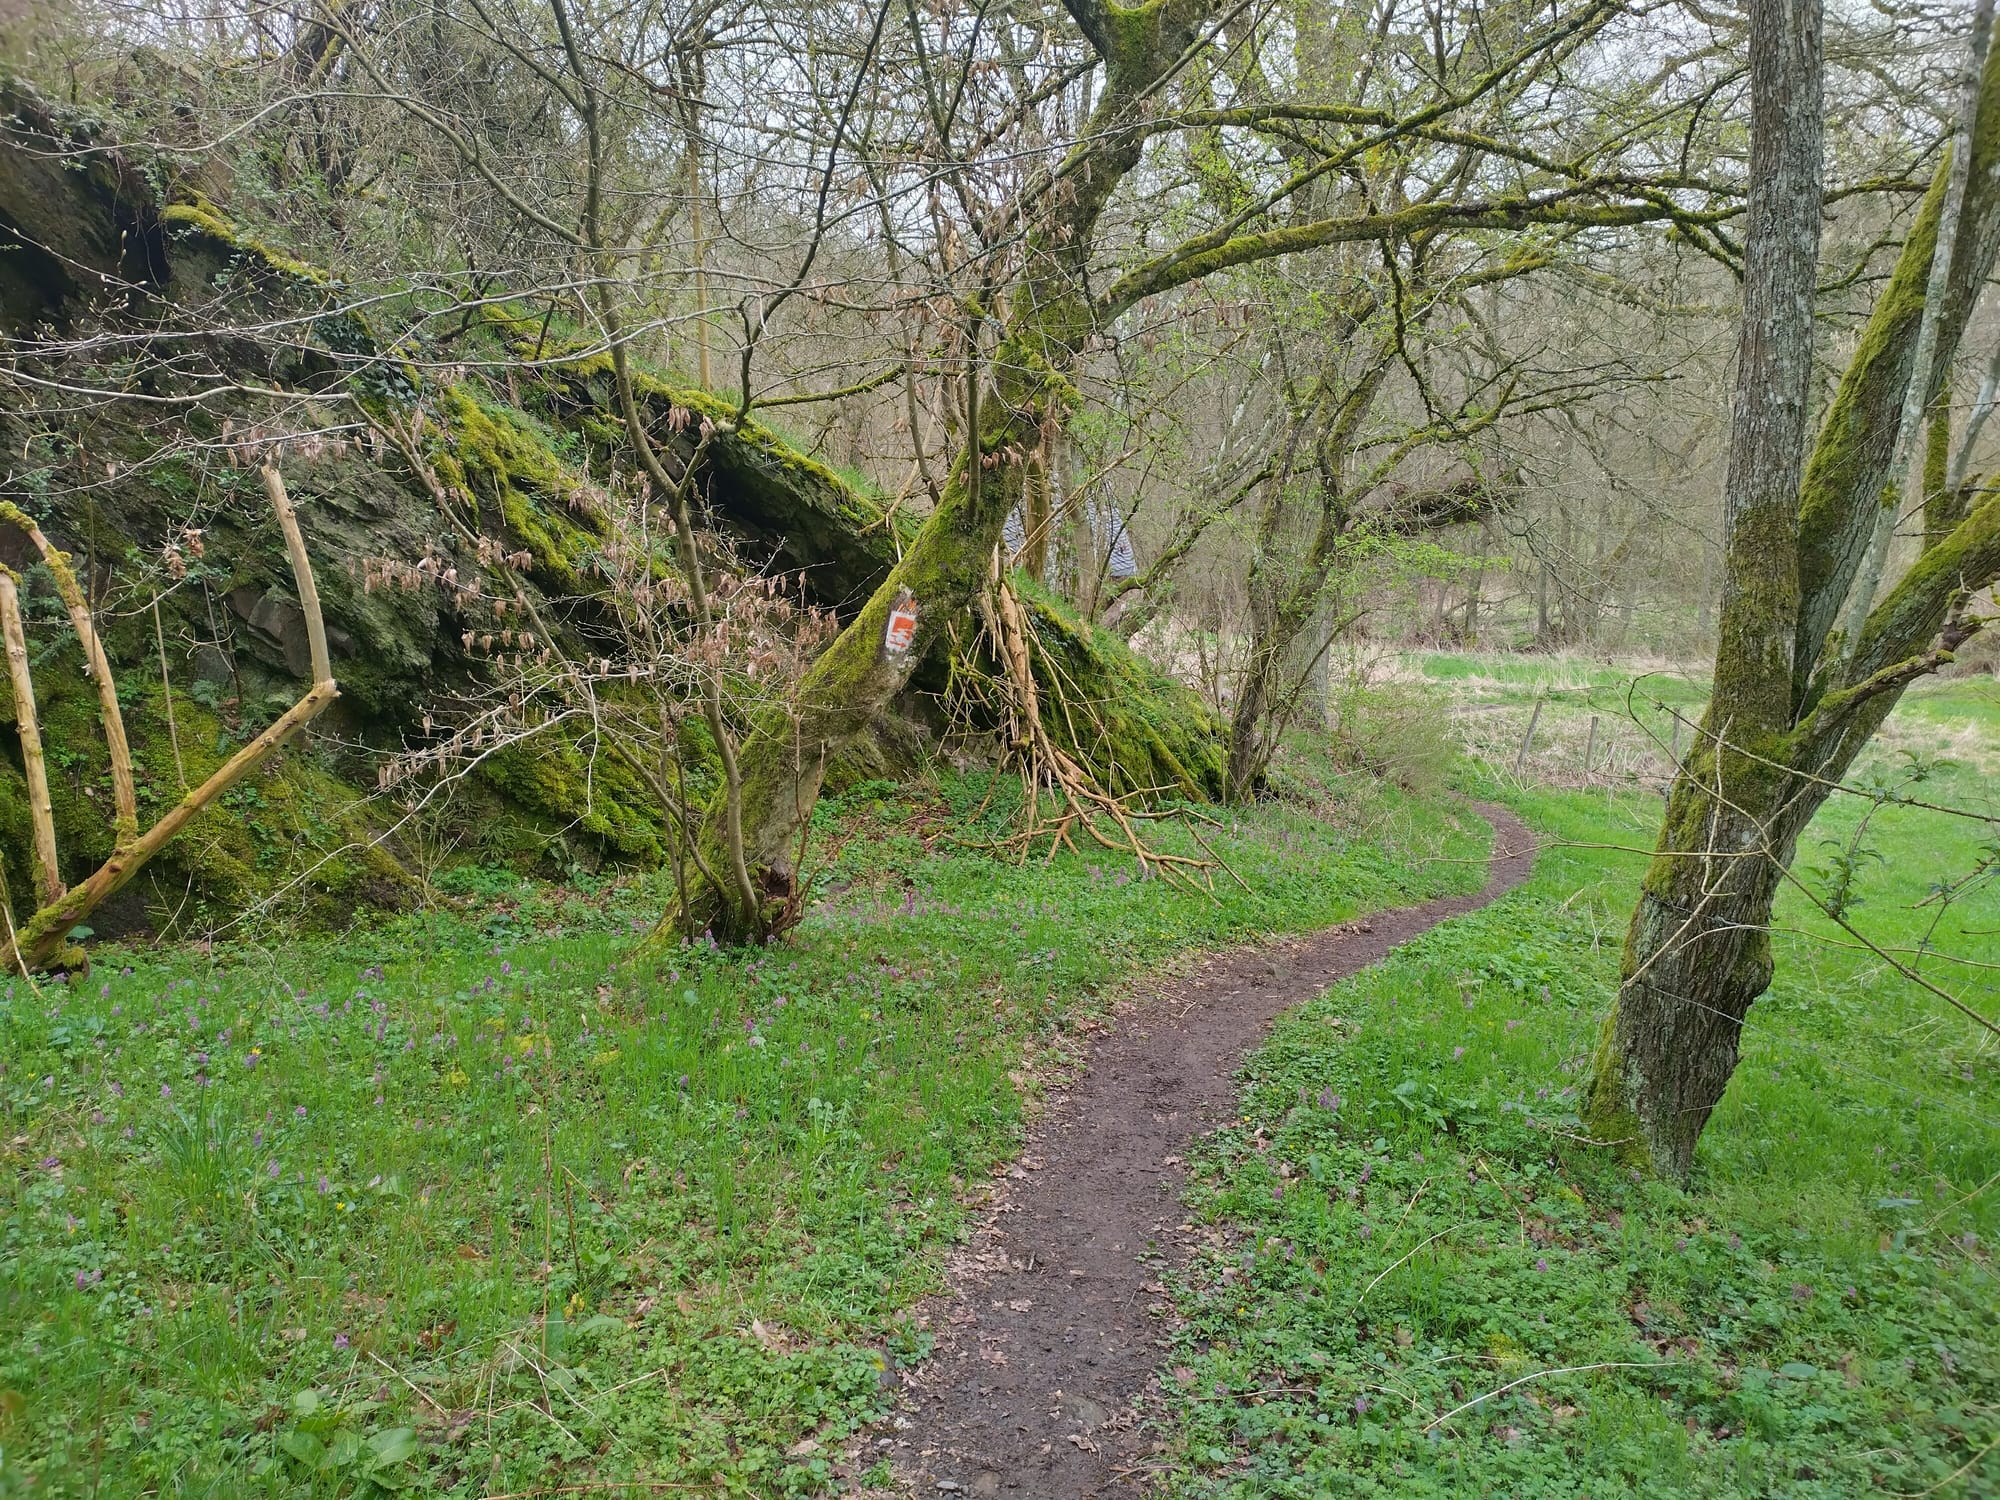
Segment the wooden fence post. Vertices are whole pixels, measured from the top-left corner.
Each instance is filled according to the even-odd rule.
[[[1517,776],[1521,773],[1526,757],[1530,751],[1544,700],[1539,694],[1534,702],[1529,722],[1514,762],[1513,770]]]

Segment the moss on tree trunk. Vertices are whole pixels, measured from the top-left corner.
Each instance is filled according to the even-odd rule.
[[[1085,276],[1103,211],[1116,187],[1138,163],[1144,145],[1143,104],[1180,59],[1209,7],[1208,0],[1155,0],[1138,7],[1078,2],[1071,9],[1106,63],[1106,85],[1076,147],[1030,207],[1022,258],[1027,272],[1012,294],[971,443],[955,464],[938,506],[895,568],[802,682],[796,707],[767,711],[742,747],[741,828],[761,907],[746,911],[727,891],[698,886],[681,915],[683,926],[728,941],[758,940],[797,909],[797,855],[831,757],[872,727],[904,685],[912,663],[966,629],[973,603],[989,574],[1007,514],[1021,501],[1026,455],[1077,399],[1066,373],[1097,323]],[[907,655],[893,659],[882,648],[890,610],[905,591],[917,608],[916,638]],[[709,868],[720,868],[729,810],[718,801],[703,824],[702,845]]]
[[[1912,369],[1941,211],[1943,169],[1876,304],[1798,481],[1796,434],[1803,422],[1818,214],[1818,56],[1775,59],[1790,77],[1772,77],[1773,54],[1798,46],[1788,7],[1753,5],[1753,186],[1736,417],[1726,495],[1726,576],[1713,693],[1696,745],[1674,781],[1660,838],[1625,940],[1619,995],[1606,1027],[1586,1111],[1600,1137],[1624,1141],[1665,1174],[1687,1176],[1701,1131],[1733,1074],[1744,1017],[1772,980],[1770,918],[1801,833],[1893,708],[1907,682],[1949,660],[1956,634],[1945,630],[1954,604],[2000,578],[2000,499],[1991,498],[1939,535],[1839,652],[1828,639],[1873,526],[1908,383],[1921,378],[1931,393],[1954,355],[1974,290],[1991,274],[2000,235],[2000,56],[1989,52],[1978,87],[1969,191],[1940,315],[1936,360],[1927,372]]]

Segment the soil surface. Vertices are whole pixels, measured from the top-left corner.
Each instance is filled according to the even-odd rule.
[[[1161,1272],[1185,1259],[1188,1236],[1181,1205],[1182,1157],[1193,1138],[1222,1124],[1235,1105],[1238,1064],[1274,1018],[1445,920],[1475,910],[1525,881],[1533,864],[1534,837],[1510,812],[1480,804],[1495,833],[1489,879],[1481,892],[1383,912],[1311,935],[1217,955],[1191,976],[1139,997],[1092,1049],[1086,1073],[1041,1117],[1018,1164],[1010,1168],[973,1241],[952,1267],[953,1291],[925,1309],[939,1347],[923,1365],[905,1373],[906,1414],[896,1438],[883,1438],[904,1493],[923,1496],[1013,1495],[1048,1500],[1140,1493],[1148,1476],[1151,1440],[1140,1423],[1140,1402],[1154,1382],[1169,1328]]]

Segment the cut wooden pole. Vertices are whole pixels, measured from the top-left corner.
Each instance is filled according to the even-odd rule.
[[[84,652],[87,672],[93,678],[99,697],[113,785],[116,843],[123,846],[137,837],[136,799],[131,755],[108,658],[95,629],[87,599],[69,563],[68,555],[55,548],[33,519],[10,503],[0,502],[0,519],[13,523],[29,537],[48,567]]]
[[[1539,695],[1534,702],[1530,718],[1514,762],[1513,770],[1517,776],[1521,773],[1526,758],[1530,751],[1544,700]]]
[[[1593,715],[1589,717],[1583,768],[1586,778],[1591,774],[1594,760],[1599,720],[1597,716]]]
[[[238,782],[337,697],[337,688],[330,683],[315,688],[250,742],[200,786],[189,793],[140,838],[120,848],[88,879],[42,910],[18,932],[16,945],[29,968],[43,968],[61,951],[71,929],[122,887],[203,808]],[[0,952],[0,971],[16,967],[14,952]]]
[[[17,732],[22,754],[39,881],[38,900],[44,907],[60,898],[63,891],[45,763],[15,576],[0,566],[0,636],[4,641],[16,711]]]
[[[156,593],[152,607],[161,672],[164,711],[176,766],[177,778],[184,791],[187,787],[186,773],[178,738],[173,699],[159,600]]]
[[[261,475],[266,492],[283,533],[306,625],[314,687],[333,683],[327,638],[314,577],[297,520],[280,473],[274,464],[267,462],[262,467]]]

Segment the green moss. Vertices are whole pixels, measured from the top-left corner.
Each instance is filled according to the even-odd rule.
[[[651,790],[619,759],[611,755],[588,756],[575,742],[554,734],[540,734],[511,744],[482,762],[479,778],[517,811],[517,824],[495,829],[486,853],[510,857],[546,855],[563,830],[573,828],[585,836],[601,856],[656,865],[667,859],[667,814],[657,806]]]
[[[167,205],[160,210],[160,220],[168,229],[199,234],[227,250],[250,257],[262,267],[285,277],[317,287],[329,286],[333,280],[324,270],[286,255],[268,244],[239,230],[214,204],[198,193],[185,200]]]
[[[380,845],[364,797],[294,743],[192,820],[126,889],[143,904],[148,922],[159,931],[197,932],[211,929],[269,901],[284,917],[307,926],[343,926],[360,906],[400,906],[414,889],[410,874]],[[73,646],[37,668],[57,841],[67,881],[79,882],[112,852],[111,790],[95,692],[78,670]],[[176,734],[187,787],[198,785],[241,746],[217,717],[181,694],[174,699],[174,730],[169,731],[159,688],[150,686],[123,703],[142,827],[148,826],[185,795],[173,748]],[[27,917],[27,831],[0,815],[0,837],[18,920]],[[0,768],[0,806],[20,801],[23,790],[17,773]],[[115,915],[131,895],[113,899],[113,924],[131,921],[136,914]]]
[[[1929,380],[1932,373],[1911,371],[1948,184],[1950,153],[1940,161],[1886,285],[1879,294],[1827,411],[1810,455],[1801,490],[1798,566],[1801,605],[1794,659],[1794,700],[1806,707],[1808,679],[1817,666],[1874,523],[1883,484],[1887,479],[1904,392],[1911,379]],[[1994,49],[1986,63],[1972,145],[1972,181],[1981,183],[2000,161],[2000,49]],[[1948,305],[1941,347],[1951,349],[1977,296],[1976,280],[1970,293]],[[1982,232],[1976,213],[1961,226],[1953,282],[1971,262],[1968,237]]]
[[[446,444],[433,458],[440,475],[482,507],[493,504],[509,538],[533,554],[535,571],[547,582],[578,593],[587,588],[580,569],[605,532],[601,517],[589,528],[570,520],[570,498],[578,493],[582,481],[555,454],[551,438],[522,413],[485,403],[468,385],[456,385],[441,393],[439,413],[448,435]]]
[[[1220,801],[1226,780],[1226,730],[1220,718],[1191,691],[1111,634],[1083,622],[1047,591],[1016,580],[1040,649],[1035,665],[1045,725],[1054,740],[1082,760],[1113,792],[1163,795],[1197,801]]]

